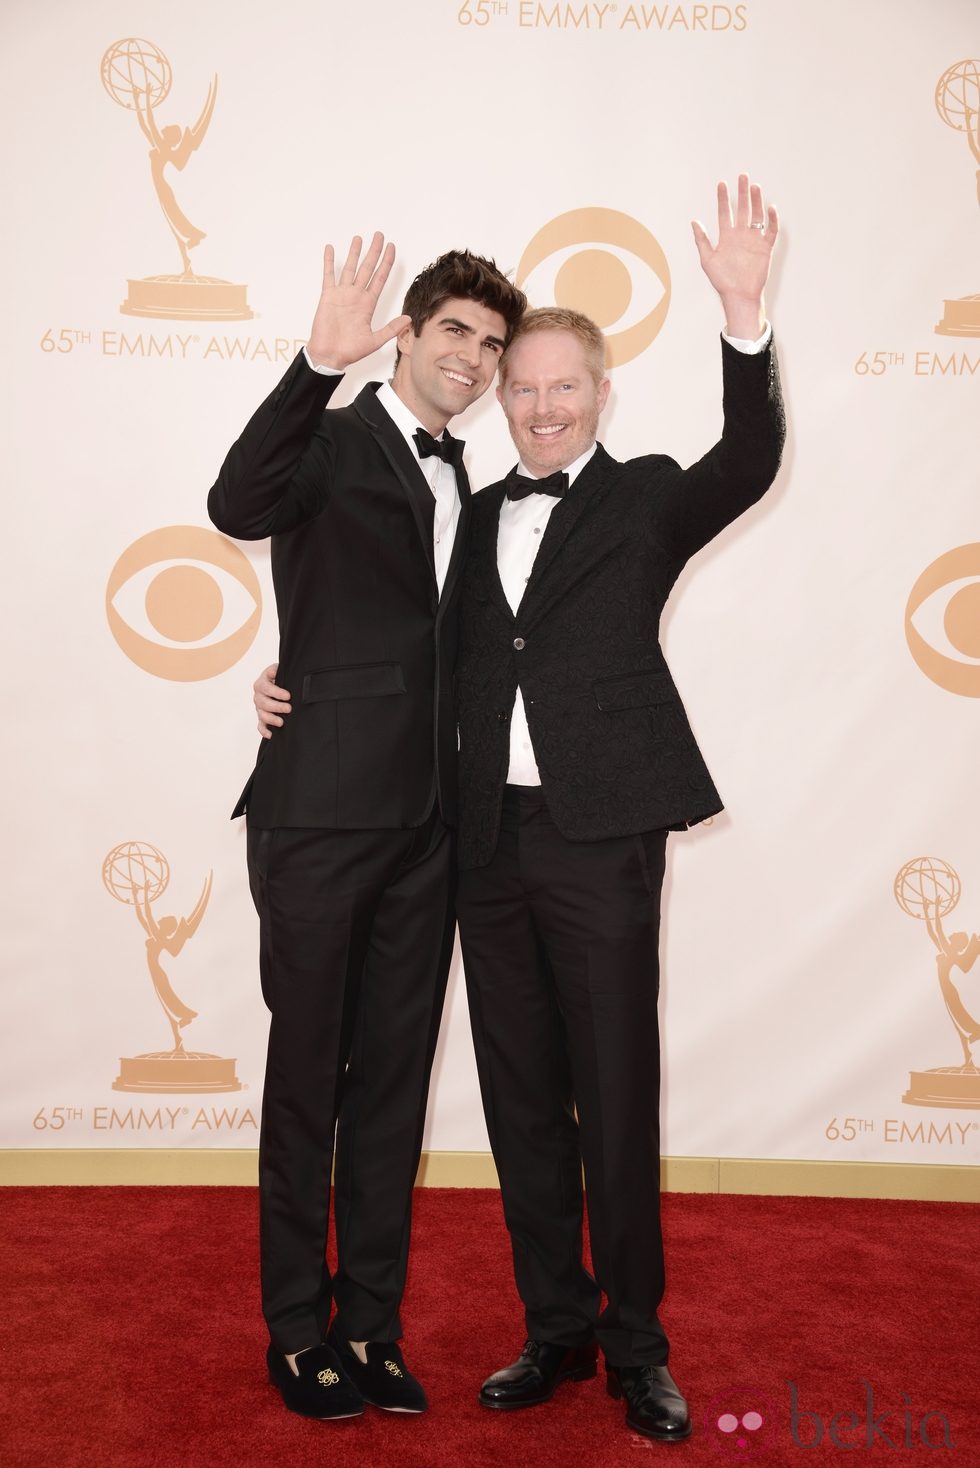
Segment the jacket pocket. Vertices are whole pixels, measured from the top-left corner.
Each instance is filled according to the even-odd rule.
[[[598,708],[603,712],[637,709],[673,702],[676,696],[672,681],[666,670],[647,671],[625,674],[596,680],[592,686]]]
[[[380,662],[339,666],[311,671],[304,676],[302,688],[302,702],[306,704],[322,701],[369,697],[383,697],[406,693],[406,688],[401,664],[396,662]]]

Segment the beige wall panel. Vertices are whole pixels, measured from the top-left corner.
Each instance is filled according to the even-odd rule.
[[[535,303],[553,300],[561,267],[587,248],[605,254],[580,305],[598,311],[628,274],[632,298],[609,328],[618,357],[602,438],[617,457],[662,450],[687,463],[710,446],[719,425],[718,307],[700,273],[688,221],[711,218],[715,180],[749,168],[779,206],[785,226],[771,299],[792,425],[784,469],[771,494],[684,570],[664,623],[667,652],[728,811],[710,826],[670,840],[664,930],[665,1151],[712,1168],[754,1159],[961,1169],[978,1161],[980,1081],[962,1070],[980,1009],[980,964],[969,957],[980,919],[976,760],[980,727],[980,590],[976,474],[980,319],[964,298],[980,290],[976,71],[980,40],[970,0],[631,5],[379,0],[369,8],[288,0],[273,13],[230,5],[17,3],[4,8],[0,68],[10,119],[0,144],[13,212],[5,234],[4,467],[13,526],[0,592],[7,643],[8,844],[3,887],[5,980],[0,1145],[17,1149],[250,1149],[258,1136],[265,1029],[241,831],[226,818],[255,756],[249,684],[277,649],[267,545],[229,546],[209,531],[204,499],[227,447],[304,338],[317,294],[322,244],[381,226],[401,252],[384,300],[391,315],[415,269],[452,244],[470,244],[516,270],[546,226],[559,245],[526,276]],[[479,1153],[487,1148],[456,961],[425,1140],[430,1152]],[[157,998],[129,873],[149,880],[153,923],[184,919],[179,952],[156,954],[180,1004],[198,1015],[180,1034],[201,1060],[156,1090],[174,1034]],[[158,194],[131,89],[149,77],[156,126],[189,129],[195,146]],[[513,461],[498,407],[486,399],[461,426],[476,483],[494,478]],[[189,253],[223,319],[189,319],[179,289],[181,220],[206,236]],[[892,888],[900,868],[927,856],[945,865],[911,872],[901,907]],[[109,630],[105,592],[123,556],[110,597],[136,634]],[[342,398],[390,368],[383,359],[351,373]],[[106,855],[137,842],[115,860],[116,900],[101,879]],[[137,35],[151,46],[133,61],[118,44]],[[944,908],[931,938],[921,896]],[[111,93],[99,74],[112,52]]]

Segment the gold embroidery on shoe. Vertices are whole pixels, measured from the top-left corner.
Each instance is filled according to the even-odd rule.
[[[403,1376],[403,1372],[396,1363],[391,1360],[385,1360],[384,1364],[385,1368],[392,1376],[401,1378]]]
[[[333,1370],[328,1368],[319,1372],[317,1378],[321,1385],[326,1386],[332,1386],[338,1384],[340,1380],[339,1375]]]

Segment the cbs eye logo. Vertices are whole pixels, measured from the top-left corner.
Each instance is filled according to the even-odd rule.
[[[174,526],[158,529],[134,541],[117,560],[106,586],[106,612],[111,632],[123,652],[141,668],[155,676],[174,681],[196,681],[211,678],[233,666],[248,651],[261,621],[261,591],[254,568],[241,550],[220,534],[198,526]]]
[[[587,314],[606,334],[606,365],[611,368],[629,362],[649,347],[662,328],[669,309],[671,290],[669,266],[660,244],[645,227],[629,215],[611,209],[592,207],[566,212],[544,225],[527,245],[517,270],[517,284],[537,299],[549,298],[558,306]],[[548,270],[538,269],[551,256],[557,257]]]
[[[968,697],[980,697],[980,544],[974,543],[961,546],[942,555],[921,574],[912,589],[905,611],[905,632],[910,651],[920,669],[935,683],[949,692]]]

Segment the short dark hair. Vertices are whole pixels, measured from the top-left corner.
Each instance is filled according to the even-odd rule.
[[[509,344],[514,329],[527,307],[527,297],[499,269],[494,260],[472,254],[469,250],[454,250],[444,254],[420,272],[408,288],[403,305],[403,312],[411,317],[413,333],[418,337],[425,322],[431,319],[446,301],[452,299],[472,300],[500,314],[506,323],[505,344]],[[400,354],[396,348],[396,365]]]

